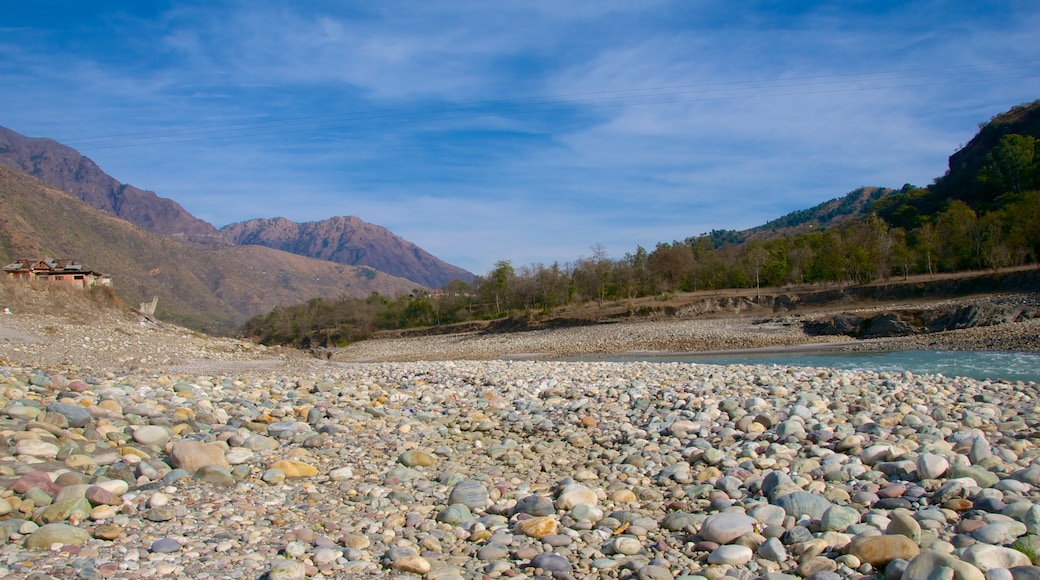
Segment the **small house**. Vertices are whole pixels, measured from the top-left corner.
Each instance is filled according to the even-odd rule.
[[[67,285],[85,289],[90,288],[96,285],[111,286],[113,281],[109,275],[84,269],[83,265],[72,260],[40,259],[42,260],[20,260],[4,266],[4,271],[8,279],[17,279],[29,281],[40,281]]]

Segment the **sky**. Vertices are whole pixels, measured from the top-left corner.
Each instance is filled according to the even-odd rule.
[[[77,149],[119,181],[156,192],[218,227],[252,218],[280,216],[303,222],[350,214],[394,232],[449,263],[486,275],[500,259],[518,266],[572,262],[601,250],[611,258],[718,229],[744,229],[868,186],[927,185],[946,170],[947,157],[972,138],[980,124],[1013,106],[1040,98],[1040,4],[1034,0],[812,1],[702,0],[425,0],[126,0],[122,1],[36,0],[0,3],[0,125],[29,136],[50,138]]]

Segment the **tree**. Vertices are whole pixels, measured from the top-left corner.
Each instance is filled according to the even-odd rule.
[[[761,299],[760,291],[761,285],[761,272],[766,263],[769,258],[769,253],[764,246],[757,242],[749,243],[745,256],[745,260],[749,267],[753,275],[758,300]]]
[[[959,200],[950,201],[948,208],[936,217],[936,233],[939,245],[940,266],[947,271],[955,271],[969,269],[981,263],[981,258],[977,252],[977,242],[976,233],[977,217],[975,212],[965,203]]]
[[[663,293],[681,289],[686,278],[692,274],[694,259],[692,249],[686,244],[676,241],[671,244],[663,243],[658,243],[656,249],[647,257],[647,267],[652,281]]]
[[[1040,186],[1040,154],[1038,154],[1038,142],[1034,137],[1015,134],[1009,134],[1003,136],[986,158],[986,162],[980,170],[977,179],[990,187],[993,194],[997,195],[1008,192],[1018,194]]]
[[[509,260],[500,260],[495,263],[495,267],[489,274],[485,284],[482,286],[486,287],[485,293],[494,304],[494,310],[495,316],[501,316],[504,308],[508,307],[506,299],[510,290],[515,277],[515,272],[511,263]]]

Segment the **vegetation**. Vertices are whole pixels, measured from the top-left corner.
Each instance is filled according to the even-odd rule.
[[[658,243],[652,251],[639,247],[619,259],[610,259],[599,245],[573,263],[535,264],[516,268],[508,261],[499,261],[492,271],[468,284],[456,280],[437,292],[417,291],[392,301],[375,293],[367,299],[314,300],[251,319],[241,331],[266,343],[292,344],[303,347],[339,345],[368,337],[376,330],[426,326],[501,317],[520,312],[545,312],[586,302],[602,303],[677,292],[825,283],[862,284],[894,277],[1037,264],[1040,253],[1040,101],[994,118],[971,143],[951,158],[951,170],[926,189],[908,185],[897,191],[866,188],[808,211],[796,212],[750,232],[714,231],[680,241]],[[1014,132],[1024,126],[1029,134]],[[761,235],[768,228],[773,236]]]

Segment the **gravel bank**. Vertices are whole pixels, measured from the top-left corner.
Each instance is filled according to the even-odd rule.
[[[1038,578],[1040,569],[1028,559],[1040,552],[1040,386],[909,374],[746,366],[508,360],[352,363],[329,361],[143,324],[130,318],[91,324],[4,317],[0,345],[0,533],[0,578],[421,578],[444,580],[497,578],[620,579],[813,578]],[[749,338],[746,325],[718,322],[613,326],[552,333],[579,348],[653,349],[703,340],[721,349],[793,343],[794,326],[778,324]],[[526,352],[549,352],[544,338],[516,345]]]

